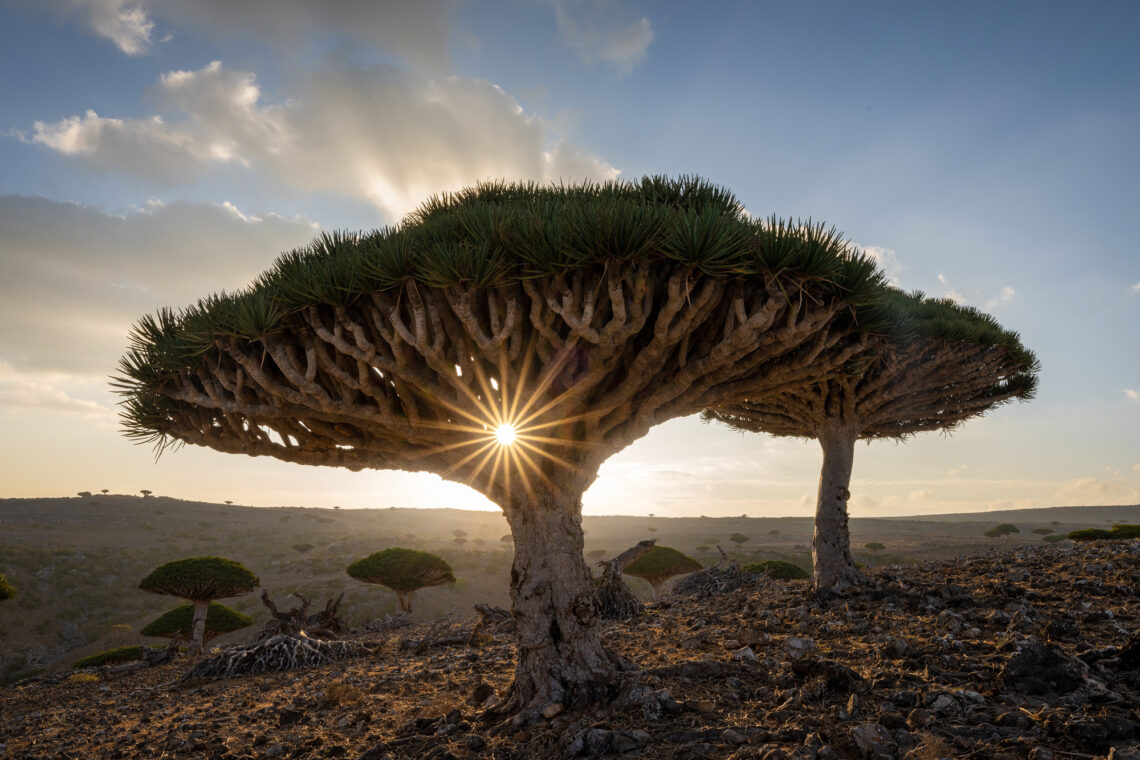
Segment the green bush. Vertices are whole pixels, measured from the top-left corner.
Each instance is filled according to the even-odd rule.
[[[140,645],[128,645],[100,652],[77,660],[74,664],[74,669],[78,669],[129,662],[142,659],[144,647]]]
[[[883,550],[886,548],[884,544],[879,542],[870,542],[865,544],[864,543],[864,548],[872,552],[875,552]]]
[[[782,560],[767,560],[762,562],[748,564],[742,568],[743,572],[754,574],[766,574],[770,577],[783,580],[806,579],[810,577],[810,573],[798,565]]]
[[[1061,534],[1049,534],[1042,537],[1043,541],[1051,544],[1066,540],[1066,536]]]
[[[984,535],[991,538],[996,538],[1008,535],[1021,533],[1015,525],[1007,523],[996,525],[995,527],[984,532]]]
[[[1068,534],[1068,538],[1075,540],[1119,540],[1140,538],[1140,525],[1126,524],[1117,524],[1110,530],[1091,528],[1073,531]]]
[[[653,546],[633,562],[624,568],[623,573],[641,578],[652,584],[655,588],[669,578],[702,569],[701,564],[693,558],[673,548],[661,546]]]
[[[165,638],[181,638],[189,640],[192,633],[194,606],[190,604],[183,604],[165,613],[145,626],[140,633],[145,636]],[[208,604],[203,643],[218,636],[253,625],[253,618],[215,602]]]
[[[186,599],[205,601],[236,596],[254,591],[260,583],[259,578],[238,562],[220,557],[202,556],[169,562],[156,569],[140,582],[139,588],[153,593],[166,594]]]
[[[0,601],[6,600],[11,598],[16,594],[16,589],[9,583],[4,575],[0,573]]]

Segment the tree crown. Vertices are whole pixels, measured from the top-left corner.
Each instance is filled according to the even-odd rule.
[[[642,578],[652,583],[656,583],[674,576],[700,570],[702,566],[697,560],[673,548],[655,545],[623,569],[623,573]]]
[[[165,613],[149,623],[140,631],[141,635],[164,638],[183,638],[188,639],[192,636],[194,608],[193,604],[183,604]],[[254,622],[251,617],[216,602],[208,604],[205,625],[204,641],[214,637],[250,626]]]
[[[238,562],[218,557],[206,556],[178,560],[162,565],[141,581],[139,588],[153,593],[164,594],[197,601],[205,601],[242,595],[254,591],[260,584],[260,579]]]
[[[427,552],[394,547],[373,554],[349,565],[346,571],[350,576],[361,581],[382,585],[399,592],[411,592],[421,588],[456,582],[450,564],[441,558]]]

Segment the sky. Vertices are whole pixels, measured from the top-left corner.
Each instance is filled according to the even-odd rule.
[[[569,182],[692,172],[733,190],[752,214],[823,220],[877,259],[893,283],[984,308],[1020,335],[1043,363],[1038,398],[968,422],[951,435],[928,433],[904,443],[880,442],[857,447],[850,510],[857,517],[1072,505],[1140,503],[1140,258],[1134,226],[1140,193],[1140,55],[1133,41],[1140,13],[1137,3],[963,2],[636,2],[624,0],[421,0],[417,3],[328,0],[0,0],[0,497],[61,496],[102,489],[263,506],[493,508],[472,490],[422,474],[339,471],[185,447],[158,458],[122,437],[109,382],[135,319],[162,306],[184,306],[214,291],[241,289],[280,254],[327,230],[378,228],[395,223],[428,196],[492,178]],[[583,500],[586,514],[808,516],[813,510],[821,454],[815,442],[736,433],[689,418],[666,423],[607,462]]]

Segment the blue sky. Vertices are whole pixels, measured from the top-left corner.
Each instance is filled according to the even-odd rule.
[[[107,384],[131,323],[144,312],[245,284],[283,250],[304,243],[319,230],[390,225],[427,195],[493,176],[546,181],[695,172],[734,190],[753,214],[824,219],[877,257],[895,283],[983,307],[1021,335],[1044,363],[1039,398],[970,422],[956,433],[858,448],[851,512],[870,515],[1140,501],[1140,260],[1131,223],[1140,194],[1140,56],[1133,43],[1140,5],[1104,2],[1082,10],[1062,3],[642,3],[599,0],[386,3],[267,0],[0,0],[0,406],[0,496],[59,495],[103,488],[245,503],[363,506],[488,506],[477,494],[424,475],[338,472],[185,449],[158,460],[120,437]],[[584,503],[588,513],[808,514],[820,462],[815,443],[734,434],[690,419],[666,424],[607,463]]]

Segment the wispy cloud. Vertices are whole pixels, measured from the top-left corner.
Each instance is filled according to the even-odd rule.
[[[856,243],[857,247],[878,264],[885,274],[891,284],[897,287],[901,287],[900,274],[909,267],[900,262],[894,249],[890,249],[878,246],[861,246]]]
[[[962,294],[950,287],[948,279],[944,274],[938,272],[937,279],[942,285],[946,287],[945,297],[957,303],[965,303],[965,298]]]
[[[214,37],[255,37],[291,54],[311,41],[332,38],[364,44],[390,52],[412,65],[441,73],[446,65],[453,9],[459,6],[458,0],[418,0],[414,2],[378,2],[367,0],[314,3],[309,0],[192,0],[36,0],[40,7],[49,7],[59,15],[79,17],[94,35],[107,39],[129,56],[145,55],[180,32],[187,31]]]
[[[1126,388],[1124,391],[1126,398],[1135,401],[1140,401],[1140,391],[1133,389]]]
[[[986,301],[985,307],[986,311],[992,309],[998,305],[1012,300],[1016,294],[1015,289],[1009,286],[1005,286],[1000,291],[998,295]]]
[[[0,407],[11,409],[22,408],[72,413],[86,417],[109,418],[113,416],[113,410],[92,401],[74,398],[48,379],[34,374],[18,372],[8,361],[0,360]]]
[[[1127,290],[1130,295],[1135,295],[1140,293],[1140,282],[1133,285]]]
[[[163,182],[175,182],[217,166],[241,166],[307,191],[329,191],[367,199],[395,219],[432,194],[456,189],[485,178],[567,181],[613,178],[619,173],[614,167],[557,137],[543,121],[527,114],[511,96],[487,81],[467,78],[425,79],[391,66],[363,68],[332,61],[315,70],[286,100],[266,103],[253,73],[226,69],[219,61],[195,71],[175,71],[162,75],[158,88],[168,113],[141,119],[106,118],[92,111],[51,123],[36,122],[31,141],[102,169],[139,175]]]
[[[645,58],[654,35],[648,18],[631,18],[619,0],[548,0],[555,11],[560,33],[567,45],[575,51],[583,62],[590,63],[599,60],[612,64],[622,73],[628,73]]]

